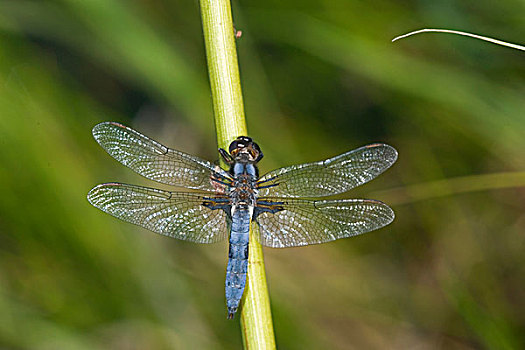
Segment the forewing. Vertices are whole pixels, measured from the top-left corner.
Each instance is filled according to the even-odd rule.
[[[212,196],[208,197],[194,193],[172,192],[132,185],[116,183],[108,183],[96,186],[88,194],[88,201],[94,206],[115,217],[140,226],[160,234],[187,241],[199,243],[213,243],[226,238],[228,230],[227,215],[223,209],[211,209],[203,204],[208,203],[224,203],[225,198]]]
[[[93,135],[97,142],[114,158],[126,166],[149,179],[170,185],[216,192],[224,192],[224,186],[221,182],[231,183],[228,173],[219,167],[207,161],[176,150],[171,149],[149,138],[130,128],[116,122],[105,122],[97,125],[93,128]]]
[[[339,194],[372,180],[391,166],[397,160],[397,151],[391,146],[384,144],[371,144],[323,161],[281,168],[268,173],[261,178],[258,183],[260,196],[277,197],[319,197]]]
[[[356,199],[340,200],[324,200],[316,201],[293,199],[269,201],[262,199],[266,202],[267,208],[283,209],[274,213],[267,211],[260,212],[256,219],[259,225],[261,243],[266,246],[276,248],[292,247],[323,243],[364,233],[378,229],[391,223],[395,216],[393,210],[381,201]]]

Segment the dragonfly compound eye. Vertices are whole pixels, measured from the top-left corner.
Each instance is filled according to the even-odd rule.
[[[248,147],[253,142],[251,138],[246,136],[240,136],[230,144],[229,149],[230,154],[236,150],[236,149],[239,150]]]

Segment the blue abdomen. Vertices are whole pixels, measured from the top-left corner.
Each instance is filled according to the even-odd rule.
[[[228,318],[232,318],[237,310],[245,288],[248,265],[249,234],[250,220],[250,213],[248,209],[238,208],[233,212],[230,237],[229,242],[229,258],[227,268],[225,287],[225,291],[228,311]]]

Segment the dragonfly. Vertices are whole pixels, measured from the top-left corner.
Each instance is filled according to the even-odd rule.
[[[135,224],[162,235],[197,243],[213,243],[229,238],[229,252],[226,273],[225,290],[228,318],[232,319],[237,311],[245,288],[248,265],[250,225],[255,222],[260,230],[256,238],[263,246],[275,248],[295,247],[323,243],[361,234],[381,228],[391,223],[395,216],[393,210],[383,202],[366,199],[312,199],[340,194],[373,179],[385,171],[396,161],[398,153],[393,147],[380,143],[370,144],[322,161],[286,167],[271,171],[260,177],[257,164],[264,157],[260,147],[250,137],[240,136],[229,145],[228,151],[219,147],[219,154],[230,169],[226,170],[216,164],[165,146],[126,126],[115,122],[103,122],[93,128],[94,138],[113,158],[146,178],[183,189],[171,191],[120,183],[108,183],[97,185],[87,194],[88,201],[97,208],[117,218]]]

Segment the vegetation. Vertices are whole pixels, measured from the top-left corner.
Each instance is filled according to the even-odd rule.
[[[242,35],[237,41],[248,131],[263,149],[262,173],[277,167],[326,158],[368,143],[384,141],[399,149],[399,163],[379,178],[343,197],[379,199],[391,205],[398,216],[392,225],[377,232],[324,245],[282,250],[264,249],[276,337],[279,349],[358,349],[423,347],[516,349],[525,347],[525,261],[524,174],[525,122],[525,69],[522,52],[466,38],[446,35],[419,35],[391,44],[391,38],[417,28],[435,27],[465,30],[523,45],[523,4],[517,1],[491,2],[334,2],[235,2],[233,22]],[[109,0],[63,1],[0,0],[0,181],[0,346],[7,348],[54,349],[228,349],[242,347],[239,322],[226,321],[223,285],[227,254],[227,244],[203,246],[165,238],[117,220],[91,207],[84,198],[91,187],[112,180],[158,187],[115,162],[94,141],[89,130],[100,121],[118,120],[170,146],[212,160],[218,156],[198,3],[178,0],[130,1]]]

